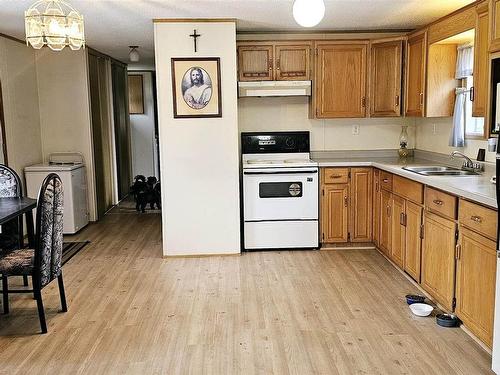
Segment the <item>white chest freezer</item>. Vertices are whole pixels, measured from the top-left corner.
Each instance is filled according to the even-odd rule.
[[[87,225],[89,221],[87,198],[86,168],[83,163],[65,164],[51,164],[47,163],[29,166],[24,168],[27,188],[27,196],[31,198],[37,199],[40,187],[47,174],[54,173],[58,174],[62,181],[63,185],[64,198],[63,225],[63,234],[74,234]]]

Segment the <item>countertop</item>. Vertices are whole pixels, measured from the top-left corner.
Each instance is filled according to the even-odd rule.
[[[491,183],[490,180],[495,173],[493,165],[485,165],[485,171],[479,176],[426,176],[402,169],[405,166],[451,165],[449,163],[416,157],[408,158],[406,162],[400,160],[396,157],[344,157],[333,157],[313,156],[313,160],[319,163],[319,167],[356,167],[371,166],[421,183],[491,207],[497,209],[497,205],[495,184]]]

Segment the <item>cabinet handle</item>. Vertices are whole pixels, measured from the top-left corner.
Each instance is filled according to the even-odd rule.
[[[379,185],[378,180],[375,184],[375,191],[378,192],[379,192]]]
[[[433,203],[439,206],[442,206],[444,202],[438,199],[434,199],[436,200],[433,200]]]
[[[275,69],[280,70],[280,59],[277,59],[276,62],[277,68]]]
[[[273,59],[269,59],[269,70],[271,71],[273,67]]]
[[[361,103],[362,107],[366,107],[366,97],[363,97],[361,101]]]
[[[405,224],[405,217],[404,217],[405,215],[402,211],[400,214],[400,225],[404,226]]]
[[[455,250],[455,256],[456,260],[459,260],[461,257],[461,245],[459,244],[457,244]]]
[[[395,100],[395,106],[398,107],[400,102],[400,96],[398,95],[396,95]]]
[[[386,207],[387,215],[389,217],[391,217],[391,207],[389,205]]]
[[[383,182],[387,184],[389,181],[388,179],[383,179]]]
[[[341,178],[344,176],[337,174],[333,175],[331,175],[330,178],[334,179]]]
[[[420,106],[423,106],[424,99],[424,95],[422,91],[419,95],[420,95]]]
[[[344,206],[347,207],[348,207],[348,198],[346,195],[344,198]]]
[[[481,223],[482,222],[482,218],[479,216],[471,216],[471,220],[477,223]]]
[[[474,86],[471,86],[470,91],[470,100],[472,103],[475,99],[475,93]]]

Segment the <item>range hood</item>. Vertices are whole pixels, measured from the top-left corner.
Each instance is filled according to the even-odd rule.
[[[269,97],[292,96],[311,96],[311,81],[260,81],[256,82],[238,82],[238,93],[239,97]]]

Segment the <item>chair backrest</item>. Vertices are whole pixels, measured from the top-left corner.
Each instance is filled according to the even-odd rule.
[[[63,188],[61,179],[57,174],[51,173],[46,177],[41,186],[38,198],[36,217],[36,228],[34,270],[35,282],[40,282],[39,286],[42,288],[55,278],[61,274],[61,263],[63,244]]]
[[[22,189],[20,177],[18,175],[14,170],[6,166],[7,165],[0,164],[0,197],[22,197]]]

